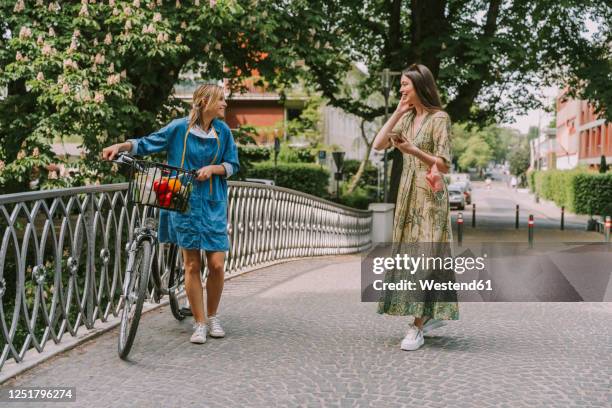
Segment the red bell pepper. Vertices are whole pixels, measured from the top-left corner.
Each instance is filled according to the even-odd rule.
[[[159,196],[159,200],[160,206],[165,207],[169,207],[171,206],[172,198],[173,195],[172,192],[167,192],[169,193],[162,194]]]

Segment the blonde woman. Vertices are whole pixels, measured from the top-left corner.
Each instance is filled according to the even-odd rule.
[[[103,149],[103,159],[111,160],[122,150],[138,156],[167,151],[167,164],[191,170],[197,170],[197,176],[191,196],[189,211],[182,213],[161,210],[158,235],[159,241],[177,244],[181,248],[185,267],[185,288],[195,321],[191,343],[204,344],[209,333],[211,337],[224,337],[225,333],[217,316],[217,312],[223,288],[225,251],[230,248],[227,233],[227,178],[239,170],[237,149],[230,130],[224,120],[226,105],[223,88],[217,85],[207,84],[199,87],[193,94],[193,105],[189,116],[175,120],[160,130],[148,136],[113,145]],[[209,272],[206,287],[208,320],[204,315],[203,293],[200,275],[201,265],[200,251],[205,250]]]

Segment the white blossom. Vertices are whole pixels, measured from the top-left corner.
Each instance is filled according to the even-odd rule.
[[[63,84],[62,89],[62,93],[67,94],[70,92],[70,88],[69,88],[68,84]]]
[[[210,0],[209,3],[210,7],[215,7],[215,6],[217,2],[216,0]]]
[[[15,56],[16,61],[23,61],[24,59],[23,55],[18,51],[16,54],[16,58]]]
[[[16,13],[23,11],[25,9],[25,5],[23,0],[18,0],[20,1],[17,1],[14,7],[13,11]]]
[[[132,27],[132,25],[131,20],[127,20],[125,24],[125,29],[126,31],[131,29]]]
[[[45,44],[42,49],[42,54],[48,56],[48,55],[52,55],[54,51],[52,47],[48,44]]]
[[[39,81],[43,81],[44,79],[44,74],[41,72],[39,72],[36,78]]]
[[[104,44],[109,45],[112,43],[112,35],[111,33],[107,33],[104,40]]]
[[[195,6],[198,7],[200,6],[200,2],[199,0],[195,0],[194,3]]]
[[[109,5],[110,7],[114,7],[115,5],[115,0],[109,0]]]
[[[53,28],[51,26],[48,31],[48,35],[52,37],[56,36],[55,35],[55,32]]]
[[[183,29],[186,29],[187,27],[187,23],[184,21],[182,21],[180,26],[182,30]]]
[[[109,72],[114,72],[115,69],[114,64],[115,63],[110,63],[108,70],[109,68]]]
[[[79,16],[81,17],[85,17],[89,16],[87,4],[83,4],[79,12]]]
[[[40,7],[44,5],[44,4],[43,0],[37,0],[36,5],[38,7]]]
[[[94,64],[98,64],[99,65],[104,64],[105,60],[105,58],[103,54],[97,53],[94,59]]]
[[[134,0],[133,5],[136,8],[140,8],[140,0]]]
[[[44,40],[42,35],[39,35],[37,39],[37,43],[40,47],[41,46],[44,44]]]
[[[162,19],[161,13],[157,12],[155,12],[153,18],[153,22],[160,22]]]
[[[99,103],[103,103],[104,101],[104,95],[100,92],[95,92],[94,97],[94,102]]]
[[[182,36],[183,35],[179,34],[177,35],[175,40],[177,44],[183,43],[182,42]]]
[[[28,27],[22,26],[19,33],[19,38],[23,40],[24,39],[30,38],[32,36],[32,32],[30,28]]]
[[[181,8],[181,4],[180,0],[176,0],[175,7],[177,8]]]

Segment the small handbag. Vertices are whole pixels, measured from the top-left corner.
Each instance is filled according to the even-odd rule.
[[[437,163],[434,163],[427,172],[426,177],[425,175],[426,180],[433,192],[439,192],[443,191],[444,187],[444,183],[443,178],[437,167]]]

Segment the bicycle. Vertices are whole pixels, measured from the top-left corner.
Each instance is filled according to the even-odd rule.
[[[130,166],[128,193],[127,197],[128,205],[143,205],[142,220],[134,229],[134,236],[126,246],[128,253],[125,275],[119,306],[121,310],[121,318],[118,343],[119,358],[126,359],[133,345],[144,303],[148,293],[150,276],[153,284],[153,297],[158,303],[163,295],[168,295],[172,312],[175,318],[182,320],[186,316],[179,308],[179,296],[184,287],[184,272],[178,247],[172,244],[168,247],[167,262],[163,262],[165,273],[161,276],[156,255],[157,245],[157,220],[146,216],[152,207],[166,210],[183,212],[187,210],[193,182],[197,172],[163,164],[136,159],[125,153],[120,153],[114,163]],[[164,285],[164,276],[168,277],[168,285]]]

